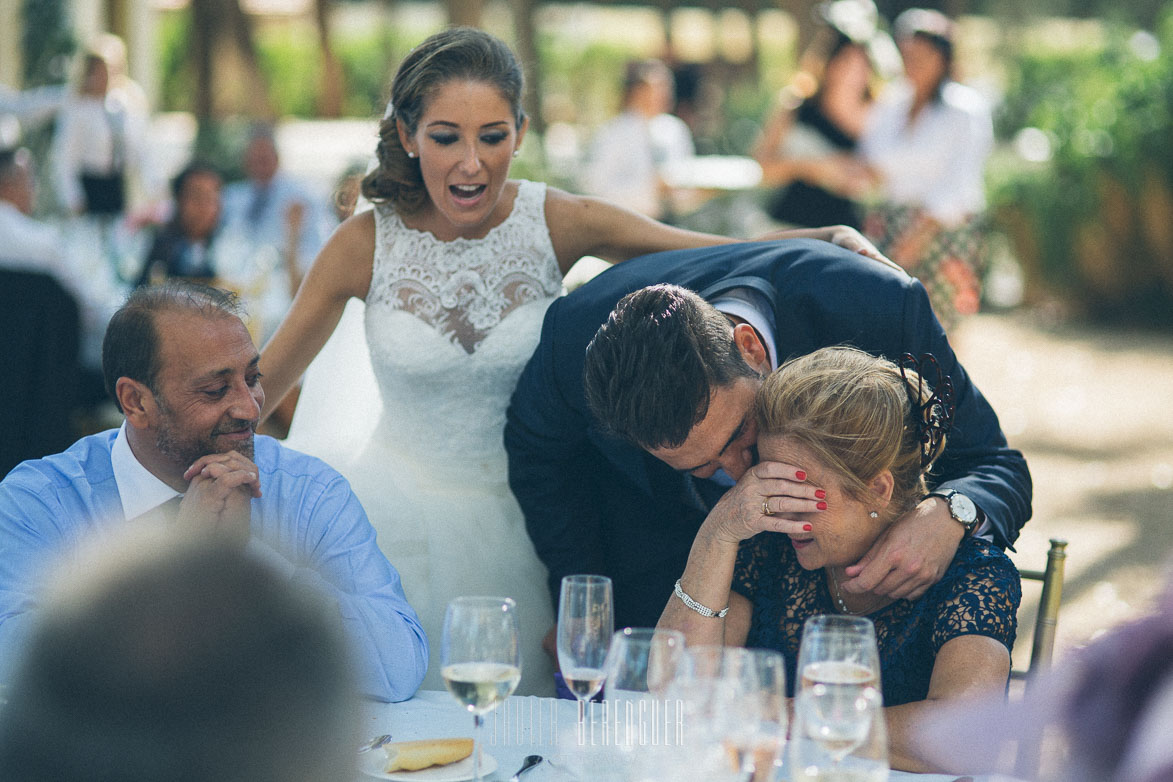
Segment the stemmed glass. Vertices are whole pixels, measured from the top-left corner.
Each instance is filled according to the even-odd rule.
[[[857,690],[871,688],[880,691],[880,668],[874,626],[871,620],[865,617],[834,615],[819,615],[810,618],[805,622],[800,646],[797,670],[796,694],[810,686],[820,682],[837,686],[853,685]]]
[[[517,688],[521,673],[520,651],[516,605],[512,599],[496,597],[466,597],[457,597],[448,604],[443,625],[441,655],[441,674],[449,691],[474,717],[474,741],[475,745],[474,776],[476,782],[481,781],[483,716],[503,702]]]
[[[874,625],[867,617],[821,615],[809,618],[804,625],[797,670],[795,714],[798,729],[791,734],[800,740],[793,743],[796,776],[818,767],[818,763],[799,757],[817,748],[830,758],[831,777],[837,779],[843,759],[858,749],[887,774],[886,739],[881,711],[880,668]]]
[[[690,666],[675,682],[677,695],[686,701],[690,720],[700,722],[703,731],[716,737],[735,758],[737,770],[742,780],[770,780],[780,761],[786,730],[786,677],[782,654],[772,650],[714,646],[690,647],[687,655]]]
[[[581,740],[585,726],[585,704],[601,690],[604,680],[604,665],[614,629],[611,579],[598,575],[573,575],[562,578],[557,627],[557,647],[558,661],[564,681],[576,698],[578,706],[578,727]]]
[[[818,683],[807,687],[798,695],[795,705],[795,729],[792,739],[791,760],[794,780],[814,779],[835,782],[851,780],[884,782],[888,776],[886,737],[883,724],[880,694],[873,688],[858,690],[850,687],[844,688]],[[849,765],[843,762],[852,755]]]

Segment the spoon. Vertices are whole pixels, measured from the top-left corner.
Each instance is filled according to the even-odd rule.
[[[525,757],[521,766],[515,774],[510,778],[509,782],[518,782],[521,775],[543,761],[542,755],[530,755]]]

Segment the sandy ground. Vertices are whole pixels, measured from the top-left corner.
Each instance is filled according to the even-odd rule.
[[[1034,481],[1034,515],[1024,528],[1012,557],[1020,567],[1042,569],[1050,537],[1069,541],[1065,583],[1056,644],[1057,658],[1113,626],[1145,612],[1158,594],[1173,545],[1173,336],[1048,323],[1028,312],[979,315],[960,326],[952,338],[960,358],[997,411],[1011,444],[1026,454]],[[1024,667],[1029,656],[1033,618],[1039,599],[1038,582],[1024,583],[1024,611],[1015,656],[1016,666]]]

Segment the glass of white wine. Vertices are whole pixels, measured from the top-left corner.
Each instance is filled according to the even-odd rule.
[[[562,578],[557,627],[557,647],[558,661],[564,681],[578,702],[578,726],[581,739],[585,724],[585,706],[602,688],[605,676],[604,665],[614,629],[611,579],[600,575],[573,575]]]
[[[798,782],[886,782],[889,773],[886,732],[881,712],[880,695],[871,687],[862,691],[832,687],[819,683],[804,688],[795,701],[795,728],[792,732],[791,745],[792,779]]]
[[[467,596],[457,598],[448,603],[443,626],[441,656],[441,674],[449,691],[474,717],[474,739],[475,745],[474,780],[481,781],[483,716],[502,703],[517,688],[521,673],[520,647],[516,604],[510,598]]]

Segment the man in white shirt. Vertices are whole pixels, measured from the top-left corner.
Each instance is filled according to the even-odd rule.
[[[55,277],[68,288],[69,278],[64,266],[64,245],[62,236],[57,229],[31,217],[36,193],[30,153],[25,148],[0,151],[0,267],[28,271],[45,272]]]
[[[667,189],[662,176],[665,167],[693,157],[694,149],[691,133],[684,122],[668,112],[672,104],[674,83],[671,71],[661,61],[649,60],[629,63],[625,80],[623,112],[600,128],[593,141],[583,180],[583,189],[589,194],[602,197],[657,219],[664,217],[667,211]]]

